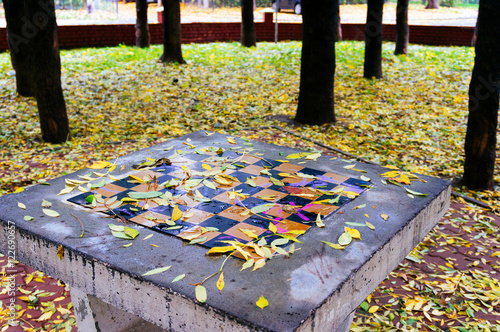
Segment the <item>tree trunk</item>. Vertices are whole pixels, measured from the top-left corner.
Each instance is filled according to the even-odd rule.
[[[368,0],[367,15],[367,20],[365,28],[365,45],[364,68],[364,78],[375,78],[379,79],[383,77],[382,68],[382,21],[384,0]]]
[[[424,8],[429,9],[438,9],[439,7],[438,0],[428,0],[428,3],[426,7]]]
[[[147,0],[135,0],[137,17],[135,26],[136,32],[136,46],[144,48],[150,46],[150,36],[148,22],[148,4]]]
[[[500,26],[497,21],[500,16],[500,0],[481,0],[480,2],[477,26],[477,40],[475,48],[476,57],[469,89],[469,113],[465,143],[465,158],[463,184],[472,189],[494,189],[494,173],[496,153],[496,138],[500,85]]]
[[[177,0],[164,0],[163,24],[164,30],[163,42],[164,46],[164,52],[160,59],[163,62],[176,62],[181,64],[185,63],[182,56],[181,37],[180,8],[180,2]]]
[[[25,7],[25,2],[17,0],[4,0],[4,8],[6,17],[8,42],[11,58],[12,65],[16,73],[16,85],[17,93],[22,96],[27,97],[35,96],[35,90],[33,76],[29,67],[30,65],[28,57],[31,51],[30,47],[31,45],[28,38],[32,38],[36,30],[30,26],[33,24],[26,20]],[[24,23],[23,22],[29,23],[29,25]]]
[[[55,9],[53,0],[28,0],[23,2],[22,14],[16,17],[21,19],[21,35],[10,45],[14,51],[13,61],[18,69],[22,62],[23,70],[27,69],[30,73],[29,78],[33,84],[33,89],[39,112],[40,126],[43,140],[52,143],[62,143],[69,139],[70,134],[67,113],[61,85],[61,65],[60,60],[57,27],[55,15]],[[11,5],[19,0],[4,0],[5,8],[21,9]],[[11,34],[11,42],[15,36]]]
[[[253,9],[253,0],[241,0],[241,11],[242,15],[241,32],[241,45],[245,47],[249,47],[256,46],[256,40],[254,20]]]
[[[409,38],[408,12],[409,0],[397,0],[396,17],[396,42],[394,55],[398,55],[402,54],[406,55],[408,46]]]
[[[337,10],[338,19],[337,20],[337,24],[336,39],[334,40],[338,41],[342,41],[343,40],[342,31],[341,21],[340,12],[340,5]]]
[[[302,30],[303,35],[301,61],[300,87],[297,112],[294,121],[305,124],[318,125],[335,122],[334,103],[334,96],[333,92],[334,86],[335,62],[335,41],[337,28],[339,0],[320,0],[312,2],[307,0],[302,2],[302,15],[303,19]]]

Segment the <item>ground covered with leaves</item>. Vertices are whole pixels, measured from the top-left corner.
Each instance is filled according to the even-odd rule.
[[[467,112],[467,92],[474,55],[473,49],[464,47],[446,48],[411,45],[408,56],[392,56],[394,43],[383,43],[384,80],[366,80],[362,78],[363,44],[358,42],[337,42],[337,64],[335,88],[337,123],[333,125],[296,127],[288,121],[295,114],[299,85],[300,61],[300,42],[277,43],[259,43],[256,48],[246,49],[233,42],[182,46],[187,65],[163,64],[158,62],[162,49],[156,46],[149,49],[126,47],[62,51],[63,82],[72,136],[70,141],[60,146],[42,143],[34,99],[17,97],[8,53],[0,54],[0,178],[0,194],[8,194],[28,185],[45,181],[87,166],[93,161],[110,159],[197,130],[211,130],[231,133],[276,144],[304,147],[319,147],[278,129],[242,130],[278,125],[324,145],[336,148],[384,165],[394,165],[408,171],[452,179],[461,178],[463,163],[463,149]],[[354,331],[395,330],[498,331],[500,286],[496,275],[499,271],[499,217],[456,199],[450,212],[403,263],[375,291],[358,310],[353,327]],[[55,316],[39,322],[62,324],[72,318],[67,304],[58,310],[57,301],[49,297],[50,311],[64,321],[53,322]],[[497,192],[471,192],[454,188],[489,203],[495,213],[500,209]],[[49,310],[42,305],[37,307],[39,316],[30,315],[33,320]]]

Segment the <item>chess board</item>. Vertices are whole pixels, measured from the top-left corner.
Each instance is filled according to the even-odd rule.
[[[293,163],[288,160],[272,160],[249,154],[209,146],[204,148],[176,152],[169,157],[170,165],[166,164],[139,169],[125,177],[106,184],[68,199],[72,203],[84,206],[158,231],[208,248],[228,246],[231,241],[246,243],[264,238],[268,244],[280,238],[296,239],[347,203],[356,198],[371,186],[369,181],[323,171]]]

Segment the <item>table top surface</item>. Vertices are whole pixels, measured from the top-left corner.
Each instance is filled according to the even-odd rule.
[[[216,288],[218,274],[203,283],[208,295],[205,305],[269,330],[290,330],[298,326],[330,298],[379,248],[387,243],[421,211],[450,186],[449,182],[441,179],[423,176],[407,185],[389,185],[381,174],[394,170],[361,162],[308,154],[296,155],[300,150],[244,140],[237,137],[200,131],[118,158],[111,177],[102,177],[92,183],[104,180],[109,183],[136,173],[131,166],[150,159],[168,158],[175,163],[187,158],[181,154],[200,155],[213,151],[234,159],[243,156],[257,158],[240,164],[234,172],[262,158],[273,161],[279,160],[281,165],[295,165],[301,169],[317,170],[319,175],[334,174],[346,179],[351,178],[361,180],[357,184],[369,182],[372,186],[340,207],[325,211],[324,227],[316,227],[316,220],[307,220],[307,233],[294,236],[301,242],[295,243],[296,252],[286,258],[280,256],[265,260],[265,266],[255,271],[250,268],[240,272],[245,260],[233,257],[207,255],[208,248],[198,244],[188,245],[189,241],[148,227],[147,218],[142,220],[145,226],[128,221],[125,226],[138,230],[140,234],[135,240],[124,240],[113,236],[107,224],[124,225],[120,220],[111,218],[104,213],[92,211],[67,200],[80,194],[77,188],[68,194],[58,195],[69,180],[79,179],[89,173],[87,169],[50,181],[50,185],[35,185],[20,193],[0,197],[0,219],[3,223],[14,222],[18,230],[30,235],[33,240],[41,239],[62,245],[67,252],[91,258],[135,279],[146,280],[163,292],[165,288],[196,303],[195,285],[220,270],[223,263],[225,285],[221,292]],[[340,236],[347,231],[345,227],[359,230],[361,239],[354,239],[342,250],[331,248],[321,241],[338,243]],[[50,210],[58,211],[59,217],[51,217],[43,212],[42,200],[52,203]],[[166,266],[172,266],[167,272],[143,276],[147,271]],[[263,295],[270,304],[262,310],[255,304]],[[172,283],[175,277],[184,274],[186,278]],[[399,173],[393,176],[403,182],[406,178]],[[281,197],[265,195],[269,199],[275,201]],[[81,238],[82,228],[75,215],[82,223],[85,230]],[[206,199],[210,190],[205,190],[202,196]],[[313,181],[319,178],[306,178],[299,180]],[[275,179],[287,178],[274,173]],[[106,173],[107,169],[101,170],[92,169],[97,172]],[[321,185],[320,190],[333,190]],[[292,183],[284,183],[284,187],[292,187]],[[264,215],[266,222],[274,222],[265,218],[274,216]],[[19,203],[25,204],[25,209],[19,208]],[[277,215],[275,225],[280,226]],[[424,192],[427,196],[416,196]],[[262,175],[257,173],[249,177]],[[128,248],[123,246],[132,243]]]

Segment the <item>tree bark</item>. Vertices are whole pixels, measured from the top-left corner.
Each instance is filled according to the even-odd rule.
[[[438,0],[428,0],[427,6],[424,8],[429,9],[438,9],[439,7]]]
[[[61,85],[61,65],[60,60],[57,27],[55,15],[54,0],[28,0],[23,2],[22,14],[16,13],[17,17],[21,23],[21,35],[17,36],[11,35],[11,46],[13,50],[15,67],[30,71],[29,78],[33,84],[33,90],[38,106],[41,131],[43,140],[52,143],[62,143],[69,139],[70,134],[67,113]],[[15,8],[20,11],[20,7],[10,7],[16,0],[4,0],[5,7]]]
[[[182,64],[185,62],[182,56],[181,37],[180,2],[177,0],[164,0],[163,24],[164,30],[163,42],[164,46],[164,52],[160,59],[163,62],[175,62]]]
[[[367,15],[367,20],[365,28],[365,44],[364,67],[364,78],[375,78],[379,79],[383,77],[382,68],[382,21],[384,0],[368,0]]]
[[[26,20],[25,9],[26,4],[24,1],[8,0],[4,0],[4,7],[7,25],[7,35],[12,65],[16,73],[16,85],[17,93],[22,96],[27,97],[35,96],[35,90],[33,76],[29,66],[30,65],[28,57],[31,51],[30,47],[31,45],[28,38],[34,34],[35,30],[28,26],[25,22],[30,23],[30,22]]]
[[[150,46],[150,35],[148,23],[148,4],[147,0],[135,0],[137,17],[135,26],[136,32],[136,46],[143,48]]]
[[[317,125],[335,122],[334,101],[335,47],[335,41],[337,28],[339,0],[320,0],[316,1],[304,0],[302,4],[302,15],[303,19],[302,30],[303,35],[301,61],[300,87],[297,112],[294,120],[304,124]]]
[[[396,17],[396,42],[394,55],[398,55],[402,54],[406,55],[408,46],[409,38],[408,12],[409,0],[397,0]]]
[[[245,47],[251,47],[256,46],[256,40],[254,20],[253,9],[254,4],[253,0],[241,0],[241,11],[242,15],[241,32],[241,45]]]
[[[342,31],[341,21],[340,12],[340,7],[341,6],[337,7],[337,18],[338,16],[337,22],[336,40],[335,38],[336,41],[341,41],[343,40]]]
[[[477,28],[477,40],[475,48],[476,56],[469,89],[469,113],[465,143],[465,156],[463,184],[472,189],[494,189],[494,173],[496,154],[496,138],[500,85],[500,26],[497,21],[500,16],[500,2],[496,0],[480,0]]]

